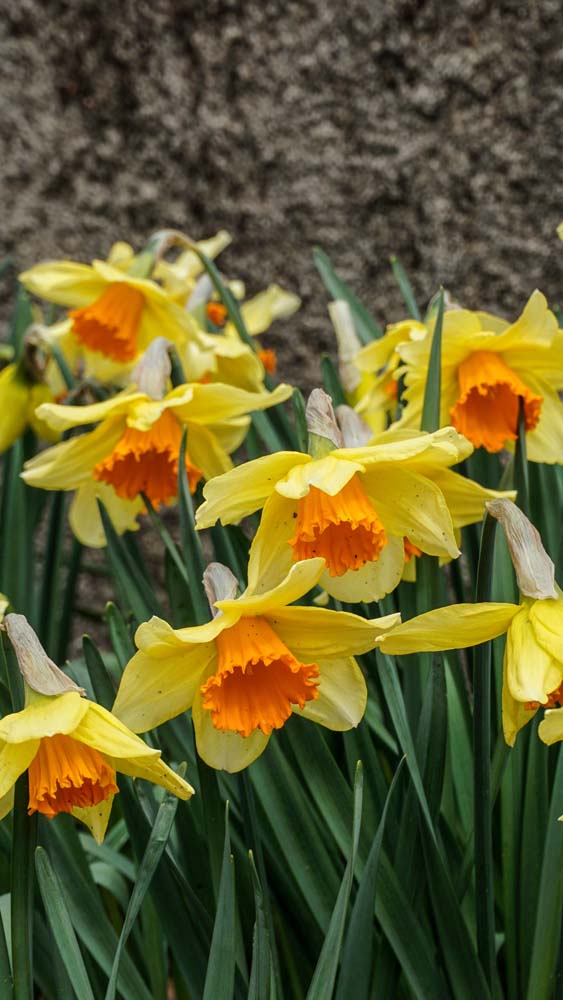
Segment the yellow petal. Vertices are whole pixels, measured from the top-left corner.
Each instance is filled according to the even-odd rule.
[[[28,694],[29,702],[23,710],[5,716],[0,721],[0,739],[10,743],[23,743],[58,734],[71,735],[88,710],[89,702],[76,692],[71,692],[57,696],[45,696],[33,692]]]
[[[379,637],[400,622],[400,614],[393,614],[377,619],[369,619],[344,611],[336,611],[322,608],[293,606],[279,609],[266,617],[274,630],[299,661],[305,662],[328,658],[347,657],[364,653],[374,648]]]
[[[75,806],[72,810],[72,815],[77,819],[86,825],[92,834],[97,844],[101,844],[104,839],[108,824],[115,795],[111,795],[98,804],[88,807],[79,807]]]
[[[557,661],[537,642],[535,630],[530,620],[529,609],[529,600],[525,602],[513,620],[508,631],[506,648],[507,684],[513,699],[522,702],[546,702],[550,693],[560,686],[563,680],[563,660]]]
[[[203,490],[205,501],[196,511],[196,524],[198,528],[210,527],[219,519],[222,524],[234,523],[261,508],[272,493],[276,482],[285,477],[294,465],[311,462],[310,456],[296,452],[281,452],[262,457],[238,466],[230,471],[207,482]]]
[[[39,418],[36,411],[40,405],[53,399],[53,394],[50,388],[47,384],[40,383],[30,386],[28,398],[27,419],[29,425],[40,438],[51,443],[55,443],[59,437],[59,433],[50,428],[45,422]],[[0,398],[0,406],[2,402]]]
[[[76,538],[84,545],[95,548],[106,547],[106,537],[98,505],[98,498],[103,503],[118,534],[139,529],[137,517],[144,508],[142,498],[138,497],[133,500],[119,497],[110,485],[89,479],[80,486],[72,500],[68,515],[71,528]]]
[[[41,452],[25,464],[22,477],[28,485],[45,489],[58,490],[74,490],[90,479],[94,466],[110,453],[122,434],[123,426],[121,418],[114,420],[108,420],[94,430],[60,443]]]
[[[120,720],[134,732],[139,733],[145,732],[180,714],[192,705],[196,693],[201,685],[203,675],[216,659],[215,643],[209,642],[192,647],[185,645],[181,649],[171,651],[170,655],[157,657],[138,651],[125,667],[112,711]]]
[[[235,386],[227,386],[219,382],[193,386],[193,399],[183,407],[177,408],[176,415],[185,422],[219,423],[235,417],[272,407],[286,400],[292,395],[293,389],[290,385],[280,384],[271,392],[253,393]]]
[[[319,662],[320,671],[320,680],[317,700],[306,702],[304,710],[294,707],[294,712],[333,731],[346,731],[358,725],[364,715],[367,697],[367,691],[364,678],[355,660],[350,657]]]
[[[0,798],[0,820],[4,819],[12,810],[14,802],[14,785],[13,787]],[[1,759],[1,751],[0,753],[0,761]],[[17,746],[21,748],[21,745]]]
[[[48,301],[71,308],[79,308],[87,305],[101,295],[105,287],[106,283],[91,266],[64,260],[39,264],[20,274],[19,279],[27,290]]]
[[[442,491],[455,528],[461,527],[480,521],[485,513],[485,501],[504,497],[513,501],[516,497],[516,491],[497,491],[489,489],[450,470],[442,470],[435,472],[429,469],[427,473],[438,488]]]
[[[255,535],[249,552],[248,569],[248,592],[255,594],[261,594],[274,588],[286,577],[294,563],[292,547],[288,543],[295,531],[295,519],[298,501],[285,498],[274,491],[265,504],[258,530]]]
[[[202,471],[206,479],[221,475],[231,470],[232,462],[227,453],[211,429],[200,424],[188,425],[187,443],[188,453],[193,464]],[[243,436],[247,433],[245,428]]]
[[[18,374],[15,365],[8,365],[0,374],[0,406],[2,414],[0,425],[0,452],[7,450],[24,432],[27,422],[28,403],[30,388]]]
[[[272,284],[265,290],[242,304],[241,311],[243,319],[249,333],[254,336],[262,333],[267,330],[276,319],[288,317],[295,313],[299,308],[301,304],[299,297],[285,290],[276,284]]]
[[[504,738],[508,746],[513,746],[515,742],[517,734],[535,714],[537,709],[526,709],[525,704],[513,698],[509,688],[507,660],[508,648],[506,648],[504,656],[503,667],[502,708],[502,718]]]
[[[360,462],[348,460],[345,456],[339,457],[335,451],[323,458],[311,461],[306,464],[297,464],[291,468],[284,478],[275,484],[276,491],[283,496],[294,499],[299,499],[305,496],[309,491],[310,486],[314,486],[331,496],[337,495],[355,474],[364,471],[364,467]]]
[[[33,739],[26,742],[6,743],[0,748],[0,800],[4,809],[9,812],[9,801],[8,796],[12,793],[14,784],[19,777],[28,767],[35,756],[40,744],[39,739]]]
[[[183,800],[189,799],[194,793],[193,787],[160,759],[160,752],[157,752],[157,756],[150,758],[146,757],[134,758],[116,758],[112,760],[113,768],[130,777],[147,780],[164,788]]]
[[[187,644],[199,644],[213,642],[220,632],[234,624],[238,621],[241,615],[237,605],[231,613],[217,616],[207,623],[198,626],[174,629],[166,622],[158,617],[154,616],[147,622],[140,625],[135,634],[135,642],[138,648],[154,657],[165,657],[179,652]]]
[[[321,577],[320,584],[330,594],[338,600],[355,603],[364,601],[369,602],[379,600],[397,587],[402,575],[404,566],[404,554],[403,539],[388,533],[387,542],[376,561],[369,562],[356,571],[350,570],[340,576],[331,576],[327,570]]]
[[[550,745],[563,739],[563,708],[547,710],[544,717],[539,726],[538,732],[541,739],[546,744]]]
[[[395,655],[400,655],[417,652],[466,648],[494,638],[505,632],[519,609],[518,605],[496,603],[461,604],[436,609],[397,626],[379,643],[383,651]]]
[[[192,714],[195,733],[197,752],[204,762],[215,769],[223,770],[233,773],[242,770],[254,761],[264,751],[269,739],[261,730],[254,730],[249,737],[241,737],[238,733],[218,731],[213,725],[210,712],[202,708],[199,692],[193,703]]]
[[[146,397],[141,393],[137,393],[126,390],[111,398],[94,404],[82,406],[69,406],[50,403],[44,403],[38,408],[37,416],[48,424],[51,428],[61,431],[78,426],[96,423],[131,411],[136,401],[145,401]]]
[[[408,428],[394,427],[375,436],[372,444],[359,448],[338,449],[333,455],[344,457],[361,463],[367,467],[388,463],[392,464],[393,469],[400,463],[417,472],[421,465],[422,471],[428,467],[435,469],[450,467],[473,453],[473,446],[451,426],[445,426],[432,433],[408,430]]]
[[[563,405],[557,392],[549,386],[546,382],[527,372],[525,376],[525,381],[529,388],[543,397],[539,422],[535,429],[527,433],[526,442],[528,458],[532,461],[550,464],[563,464]]]
[[[438,487],[429,479],[402,466],[369,469],[362,479],[362,484],[388,532],[400,538],[407,536],[414,545],[430,555],[457,557],[459,553],[453,530],[452,520],[443,495]]]
[[[529,614],[537,642],[556,660],[563,664],[563,594],[559,593],[560,597],[556,600],[536,600],[531,603]]]
[[[318,583],[325,565],[324,559],[316,558],[297,563],[292,566],[287,576],[275,587],[269,591],[258,595],[251,594],[248,590],[240,597],[234,600],[225,600],[216,602],[216,607],[225,613],[232,612],[245,616],[267,615],[301,598]]]

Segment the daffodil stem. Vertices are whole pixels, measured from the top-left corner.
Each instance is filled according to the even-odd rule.
[[[11,913],[13,992],[14,1000],[32,1000],[34,994],[33,989],[33,908],[34,886],[34,854],[36,843],[36,814],[30,817],[27,814],[28,796],[28,780],[27,771],[16,781],[13,815],[12,857],[11,870]]]
[[[491,745],[491,645],[489,641],[474,648],[474,701],[473,724],[474,754],[474,820],[475,842],[475,884],[477,949],[485,976],[492,989],[495,976],[495,935],[493,881],[492,838]],[[476,601],[490,601],[493,565],[494,540],[496,521],[487,514],[483,524],[476,587]]]

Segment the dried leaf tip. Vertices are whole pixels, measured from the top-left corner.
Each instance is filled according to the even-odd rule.
[[[489,514],[499,521],[505,533],[520,592],[524,595],[536,599],[557,599],[558,595],[555,586],[554,565],[544,548],[538,531],[518,507],[511,501],[501,498],[486,502],[486,507]]]
[[[213,618],[222,612],[214,606],[218,601],[235,599],[238,591],[238,581],[229,568],[218,562],[213,562],[208,565],[203,575],[203,584]]]
[[[166,395],[168,383],[171,373],[171,361],[169,352],[172,345],[171,341],[163,337],[157,337],[149,346],[140,359],[132,373],[131,379],[137,386],[139,390],[154,400],[160,400]]]
[[[44,695],[52,696],[64,694],[73,691],[85,696],[85,690],[80,687],[69,677],[48,657],[37,636],[23,615],[11,613],[6,616],[4,623],[5,628],[16,655],[20,671],[26,684],[34,691]]]
[[[343,447],[344,443],[342,433],[338,425],[330,396],[322,389],[318,388],[311,391],[306,407],[306,421],[309,435],[310,453],[317,458],[335,448]]]

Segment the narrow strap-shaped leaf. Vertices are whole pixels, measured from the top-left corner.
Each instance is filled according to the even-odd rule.
[[[124,605],[129,607],[135,619],[138,623],[145,621],[155,613],[162,615],[162,610],[143,570],[135,562],[131,553],[116,531],[110,518],[103,504],[98,500],[99,507],[107,543],[107,549],[115,580]]]
[[[119,666],[123,670],[131,657],[134,655],[135,649],[131,636],[121,612],[113,602],[108,602],[105,611],[105,616],[107,623],[112,646],[116,656]]]
[[[428,366],[421,423],[421,431],[432,432],[440,428],[441,397],[441,347],[444,307],[444,293],[442,288],[439,295],[436,321],[433,334]]]
[[[307,1000],[325,1000],[333,995],[344,935],[345,924],[354,874],[360,831],[362,811],[363,773],[362,763],[358,761],[354,786],[354,799],[353,828],[351,850],[325,939],[307,995]]]
[[[105,1000],[114,1000],[116,993],[118,972],[122,953],[145,896],[168,840],[178,805],[178,799],[173,794],[167,794],[158,811],[145,852],[138,869],[137,876],[125,917],[113,963],[112,969],[106,993]]]
[[[210,614],[206,597],[203,589],[202,580],[206,564],[202,550],[200,538],[195,530],[194,514],[192,500],[189,488],[185,460],[187,444],[187,430],[185,429],[182,436],[178,466],[178,501],[181,545],[184,563],[187,568],[192,603],[197,624],[201,624],[209,620]]]
[[[390,262],[393,275],[398,285],[408,310],[410,316],[420,323],[421,317],[420,312],[417,305],[413,289],[405,270],[400,262],[395,256],[391,256]]]
[[[105,708],[110,711],[115,700],[115,689],[102,657],[94,642],[89,636],[85,635],[83,638],[83,652],[88,672],[96,700]]]
[[[321,357],[321,373],[323,384],[325,390],[331,398],[335,407],[346,404],[347,400],[337,371],[331,358],[326,354]]]
[[[547,1000],[554,995],[554,976],[557,953],[560,946],[561,924],[563,909],[563,823],[557,821],[563,808],[563,747],[559,747],[557,765],[552,786],[553,790],[545,832],[545,842],[538,898],[537,914],[531,954],[530,975],[526,994],[527,1000]]]
[[[373,919],[376,891],[376,881],[382,842],[390,803],[405,760],[404,756],[399,763],[392,780],[377,829],[359,885],[349,922],[342,954],[342,960],[336,995],[336,1000],[347,1000],[352,996],[357,1000],[368,1000],[371,992],[371,973],[373,961],[373,950],[374,934]]]
[[[47,915],[59,953],[77,997],[81,1000],[94,1000],[94,996],[66,902],[63,889],[46,851],[41,847],[37,847],[35,854],[35,866],[39,887]]]
[[[295,423],[295,433],[297,449],[303,452],[307,452],[308,440],[308,436],[306,418],[305,403],[302,392],[296,387],[293,392],[293,395],[291,400],[293,408]]]
[[[526,516],[530,517],[530,497],[529,474],[527,457],[525,415],[524,400],[520,397],[519,402],[517,438],[514,457],[513,472],[513,485],[517,492],[516,502]]]
[[[166,550],[170,556],[183,580],[189,587],[189,577],[185,565],[171,536],[168,530],[159,516],[147,495],[145,493],[141,493],[142,498],[147,510],[150,519],[160,536]]]
[[[252,850],[249,855],[254,893],[255,909],[255,919],[253,935],[252,960],[247,1000],[267,1000],[275,995],[275,988],[273,984],[273,967],[271,944],[268,928],[268,923],[264,906],[264,898],[260,881],[254,861]]]
[[[217,907],[203,996],[203,1000],[232,1000],[235,980],[235,901],[234,878],[234,859],[231,853],[227,802],[225,814],[225,832],[222,868]]]
[[[318,246],[313,251],[313,260],[323,282],[332,299],[341,299],[347,302],[352,313],[357,334],[362,343],[366,344],[381,337],[384,332],[382,328],[370,314],[347,284],[337,274],[327,254]]]

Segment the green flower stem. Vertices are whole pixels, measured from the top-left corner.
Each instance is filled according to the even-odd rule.
[[[495,941],[493,875],[492,833],[491,758],[491,643],[487,642],[474,647],[474,701],[473,724],[474,756],[474,820],[475,842],[475,888],[476,910],[477,949],[487,982],[492,987],[495,975]],[[493,566],[494,544],[496,521],[487,514],[483,524],[475,598],[477,602],[490,600]]]

